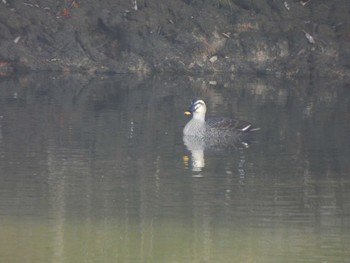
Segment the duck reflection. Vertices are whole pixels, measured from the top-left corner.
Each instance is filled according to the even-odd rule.
[[[238,151],[240,156],[243,155],[243,150],[249,147],[252,142],[252,138],[247,136],[241,137],[222,138],[221,140],[211,140],[203,138],[192,136],[188,136],[184,135],[183,140],[184,144],[189,152],[191,153],[191,157],[184,157],[184,164],[190,168],[194,172],[201,172],[205,166],[205,152],[210,153],[216,154],[225,153],[233,151]],[[241,170],[239,174],[244,174],[244,171],[242,165],[239,165]]]

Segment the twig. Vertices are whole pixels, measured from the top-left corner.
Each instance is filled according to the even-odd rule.
[[[310,34],[303,30],[303,31],[305,35],[305,36],[309,42],[309,43],[314,44],[315,44],[315,40],[314,39]]]

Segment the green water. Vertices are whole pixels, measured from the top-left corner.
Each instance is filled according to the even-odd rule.
[[[345,85],[333,85],[330,81],[320,80],[316,83],[303,80],[260,79],[247,76],[157,76],[147,80],[131,75],[109,77],[63,76],[28,76],[0,81],[0,241],[0,262],[350,262],[350,138],[350,89]],[[185,147],[182,137],[182,128],[189,118],[182,113],[189,105],[190,98],[199,96],[207,100],[208,114],[212,116],[237,116],[253,122],[261,128],[247,148],[242,146],[207,148],[196,145],[196,149]],[[214,79],[218,83],[215,87],[208,83]]]

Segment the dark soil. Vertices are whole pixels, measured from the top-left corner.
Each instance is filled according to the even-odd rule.
[[[291,76],[336,77],[350,79],[350,0],[322,0],[277,0],[104,0],[100,1],[92,0],[81,1],[77,0],[1,0],[0,5],[0,74],[7,75],[20,71],[86,71],[91,73],[106,72],[117,73],[136,72],[144,74],[159,72],[235,72],[273,74]],[[135,11],[134,2],[138,3]]]

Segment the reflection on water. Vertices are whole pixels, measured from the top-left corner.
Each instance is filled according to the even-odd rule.
[[[237,137],[237,136],[230,138],[225,138],[218,141],[214,139],[209,141],[207,140],[192,136],[183,136],[183,142],[187,149],[191,154],[191,159],[187,156],[184,158],[185,166],[189,167],[189,159],[190,161],[190,167],[193,172],[201,172],[205,165],[205,152],[212,152],[216,154],[223,153],[231,151],[236,151],[242,153],[241,155],[244,155],[242,149],[249,148],[251,141],[247,140],[252,138],[253,134],[245,136],[245,137],[249,136],[250,138]]]
[[[350,92],[348,88],[323,80],[311,84],[306,80],[259,79],[255,77],[209,76],[158,76],[144,81],[132,75],[97,78],[82,76],[59,76],[45,75],[0,80],[0,228],[0,262],[297,262],[346,262],[350,257],[350,177],[349,118]],[[236,116],[257,124],[261,129],[248,148],[234,144],[229,147],[204,147],[200,144],[182,140],[182,129],[187,120],[183,113],[190,99],[197,95],[207,100],[211,116]],[[213,78],[218,84],[214,87],[208,84]]]

